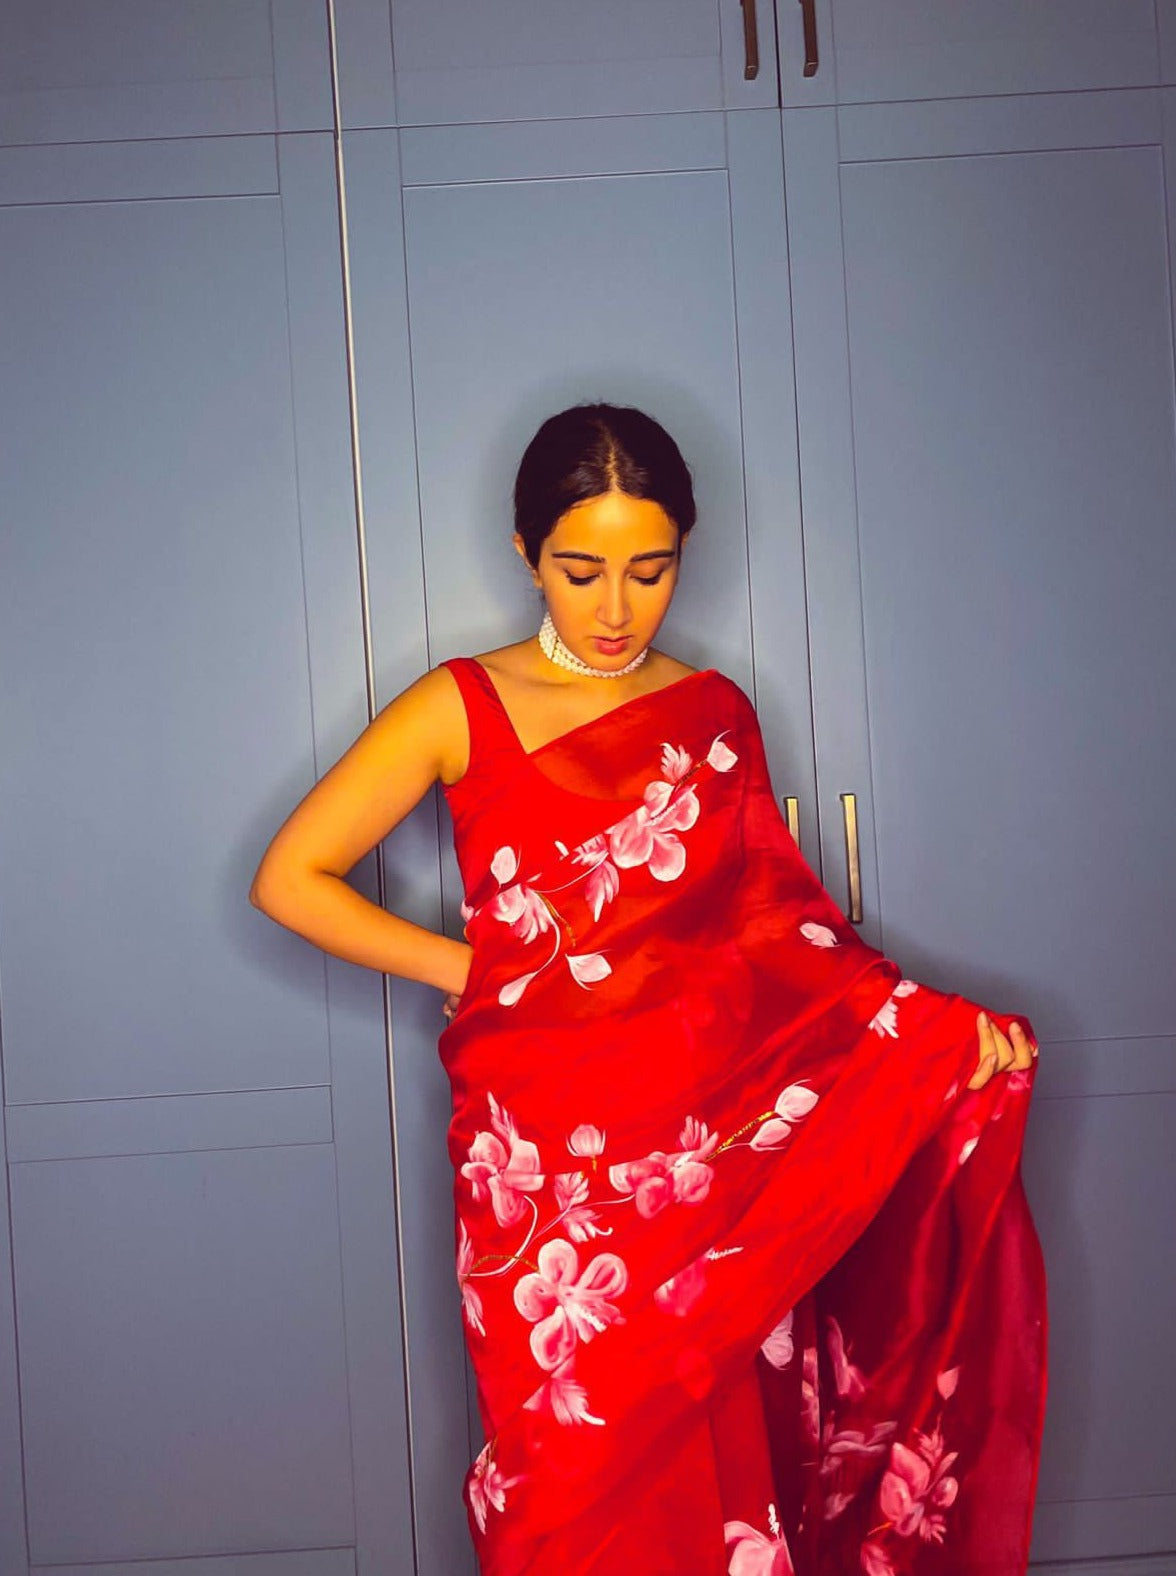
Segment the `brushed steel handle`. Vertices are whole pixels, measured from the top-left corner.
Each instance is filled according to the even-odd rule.
[[[756,0],[741,0],[743,19],[745,58],[744,79],[753,80],[758,76],[759,64],[758,27],[756,9]]]
[[[786,796],[784,800],[788,827],[791,837],[799,849],[800,845],[798,807],[798,798],[794,796]]]
[[[805,57],[803,75],[807,78],[816,75],[819,65],[819,54],[815,8],[815,0],[800,0],[803,13],[803,24]]]
[[[849,896],[848,917],[852,923],[858,924],[862,922],[861,881],[856,804],[856,794],[844,793],[840,795],[843,809]]]

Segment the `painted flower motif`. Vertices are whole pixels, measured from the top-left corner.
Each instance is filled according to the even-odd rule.
[[[831,1315],[826,1315],[826,1329],[827,1347],[833,1369],[836,1388],[838,1396],[853,1401],[859,1400],[866,1393],[866,1384],[862,1370],[848,1360],[847,1348],[839,1322]]]
[[[816,1346],[804,1347],[802,1361],[801,1402],[802,1421],[809,1440],[816,1445],[820,1437],[820,1406],[818,1372],[818,1354]]]
[[[727,1576],[794,1576],[795,1570],[786,1539],[781,1529],[775,1506],[770,1504],[768,1513],[769,1533],[765,1534],[743,1521],[733,1520],[724,1523],[724,1540],[731,1547]]]
[[[611,1228],[602,1228],[598,1225],[599,1215],[597,1210],[584,1206],[589,1194],[589,1186],[583,1172],[558,1173],[554,1178],[554,1191],[556,1203],[560,1211],[562,1224],[571,1240],[583,1243],[598,1235],[611,1235]]]
[[[892,1445],[890,1461],[879,1491],[880,1506],[896,1535],[906,1537],[917,1535],[925,1541],[944,1542],[946,1520],[940,1512],[954,1503],[958,1490],[958,1481],[947,1473],[959,1452],[945,1452],[942,1434],[937,1430],[930,1435],[917,1433],[918,1449],[912,1450],[897,1441]]]
[[[539,1389],[524,1404],[525,1409],[536,1410],[546,1407],[551,1410],[557,1422],[565,1427],[584,1423],[602,1426],[606,1420],[590,1412],[586,1388],[573,1376],[573,1364],[570,1359],[561,1365]]]
[[[663,778],[671,785],[680,781],[688,775],[693,764],[692,756],[683,748],[663,742],[660,762]]]
[[[914,993],[918,988],[917,982],[903,978],[895,987],[891,995],[867,1026],[880,1036],[898,1037],[897,1020],[897,1000]]]
[[[592,909],[594,919],[598,921],[604,906],[615,898],[619,890],[620,882],[619,872],[609,857],[609,843],[605,834],[599,834],[578,845],[573,851],[571,857],[574,863],[589,866],[589,871],[585,883],[585,897]]]
[[[584,988],[605,978],[611,974],[612,970],[604,956],[599,953],[565,954],[565,960],[574,980]]]
[[[727,745],[723,743],[721,734],[712,743],[706,759],[708,764],[716,771],[720,773],[725,773],[731,770],[737,762],[738,757]]]
[[[468,1495],[472,1511],[480,1531],[485,1533],[488,1513],[491,1508],[500,1513],[505,1510],[506,1492],[522,1480],[519,1476],[506,1478],[491,1457],[492,1440],[481,1451],[474,1464],[468,1487]]]
[[[545,1180],[537,1147],[533,1142],[521,1139],[512,1118],[502,1108],[491,1093],[489,1097],[493,1132],[478,1131],[468,1151],[469,1159],[461,1168],[462,1175],[471,1183],[474,1199],[480,1203],[489,1196],[498,1225],[509,1226],[523,1218],[526,1212],[525,1194],[541,1190]]]
[[[787,1140],[792,1130],[792,1125],[801,1120],[814,1108],[819,1098],[816,1092],[802,1084],[794,1084],[783,1090],[775,1103],[775,1114],[762,1124],[750,1141],[750,1147],[760,1151],[776,1148]]]
[[[580,1124],[573,1131],[567,1140],[567,1148],[571,1154],[582,1157],[595,1157],[601,1154],[605,1146],[606,1135],[593,1124]]]
[[[822,1436],[822,1457],[819,1475],[823,1478],[833,1476],[847,1457],[870,1458],[885,1455],[896,1431],[897,1422],[893,1420],[874,1424],[868,1436],[861,1430],[850,1429],[836,1430],[832,1416],[826,1421]]]
[[[652,1219],[672,1202],[696,1204],[707,1198],[713,1177],[713,1168],[705,1162],[718,1145],[718,1135],[710,1133],[706,1125],[688,1117],[680,1135],[681,1151],[669,1154],[657,1150],[641,1160],[609,1167],[610,1184],[619,1192],[634,1195],[637,1211],[645,1219]]]
[[[895,1576],[895,1570],[885,1550],[878,1544],[868,1540],[862,1545],[860,1561],[864,1576]]]
[[[490,870],[501,887],[512,882],[519,868],[519,855],[514,849],[508,846],[504,846],[497,849],[491,861]]]
[[[464,1221],[459,1219],[459,1243],[457,1253],[457,1274],[461,1291],[464,1319],[479,1335],[485,1335],[482,1300],[479,1291],[469,1284],[467,1278],[474,1265],[474,1248]]]
[[[647,864],[651,875],[659,881],[668,882],[680,877],[685,868],[686,852],[676,833],[689,829],[697,821],[700,809],[694,788],[687,788],[675,794],[675,784],[669,781],[656,780],[645,787],[642,805],[612,826],[607,834],[611,858],[618,869],[632,868]]]
[[[612,1324],[623,1322],[623,1316],[609,1299],[619,1295],[628,1286],[628,1269],[616,1254],[604,1253],[595,1256],[580,1275],[577,1251],[568,1240],[555,1239],[541,1246],[538,1255],[538,1272],[524,1275],[514,1287],[514,1303],[524,1318],[535,1325],[530,1337],[531,1350],[539,1366],[553,1373],[573,1355],[577,1340],[589,1341]]]
[[[706,1289],[706,1254],[693,1261],[675,1275],[669,1278],[655,1289],[653,1296],[655,1304],[664,1312],[681,1317],[689,1313]]]
[[[794,1310],[789,1310],[782,1320],[775,1326],[761,1346],[761,1350],[769,1362],[778,1369],[782,1370],[788,1367],[794,1357],[794,1341],[792,1332],[794,1315]]]
[[[831,929],[813,921],[807,921],[799,926],[801,935],[813,945],[822,948],[833,948],[839,944],[835,934]]]
[[[530,942],[542,933],[554,928],[554,920],[542,896],[535,890],[521,883],[517,883],[499,892],[489,903],[491,917],[509,925],[512,933],[524,942]]]

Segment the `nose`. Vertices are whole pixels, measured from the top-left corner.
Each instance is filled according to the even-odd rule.
[[[604,592],[598,612],[600,623],[610,631],[621,632],[629,621],[630,615],[625,581],[623,577],[615,579],[605,576]]]

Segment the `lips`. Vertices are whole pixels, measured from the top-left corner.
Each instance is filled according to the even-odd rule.
[[[605,655],[618,655],[622,653],[628,643],[628,636],[614,639],[608,639],[601,637],[593,637],[596,649]]]

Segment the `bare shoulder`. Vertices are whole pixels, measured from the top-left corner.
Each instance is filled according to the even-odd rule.
[[[699,671],[667,653],[651,648],[646,667],[650,670],[649,677],[656,682],[656,687],[676,682],[681,679],[688,677]]]
[[[373,726],[379,725],[389,745],[396,747],[410,741],[418,753],[428,757],[435,766],[436,774],[445,783],[453,782],[464,773],[468,760],[469,741],[468,720],[460,688],[452,672],[442,664],[420,676],[381,710]]]

